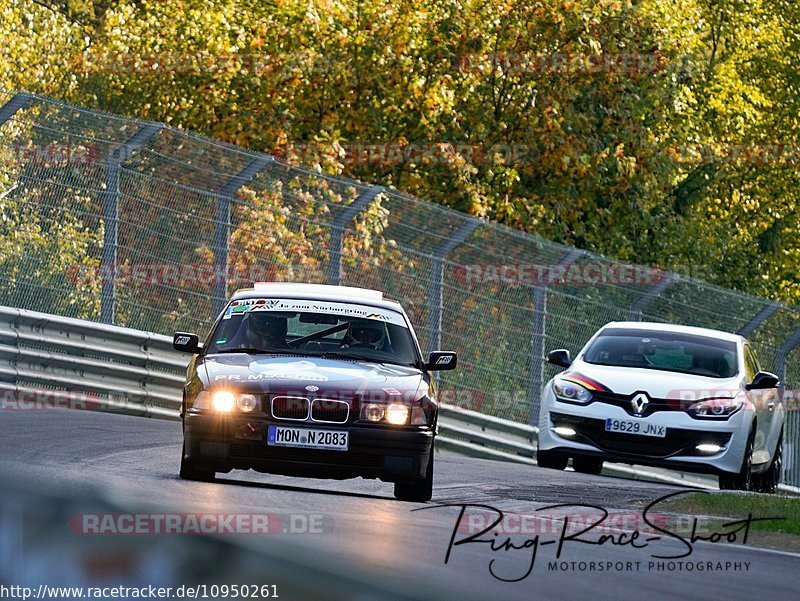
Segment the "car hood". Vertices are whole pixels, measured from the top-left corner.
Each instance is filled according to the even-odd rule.
[[[415,395],[423,382],[424,374],[414,367],[350,360],[343,360],[304,356],[262,355],[243,353],[208,355],[202,359],[202,370],[206,374],[206,386],[219,387],[228,387],[244,392],[312,395],[321,397],[350,398],[355,394],[380,393],[391,395]]]
[[[577,359],[563,374],[578,374],[587,377],[615,393],[628,395],[638,392],[646,392],[651,398],[674,399],[688,399],[733,397],[741,388],[741,380],[739,376],[728,378],[716,378],[650,369],[593,365]]]

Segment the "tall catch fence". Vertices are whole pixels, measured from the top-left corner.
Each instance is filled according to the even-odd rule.
[[[685,276],[614,261],[419,200],[387,188],[335,177],[157,123],[139,122],[32,95],[0,92],[0,304],[168,334],[177,329],[206,333],[232,290],[265,280],[328,283],[375,288],[402,302],[414,323],[424,351],[440,348],[459,351],[459,370],[438,375],[442,399],[451,404],[524,423],[535,421],[541,387],[556,371],[542,359],[551,348],[566,348],[575,353],[598,327],[612,320],[648,320],[716,328],[749,336],[764,367],[776,371],[785,383],[788,411],[785,481],[800,485],[800,424],[796,390],[800,385],[800,309],[724,289]]]

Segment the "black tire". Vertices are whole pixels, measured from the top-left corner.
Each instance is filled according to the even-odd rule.
[[[597,475],[601,473],[603,466],[604,460],[592,457],[586,457],[580,456],[573,458],[572,463],[573,469],[577,472],[588,474]]]
[[[775,493],[781,480],[783,467],[782,456],[782,433],[781,431],[772,461],[769,467],[764,473],[753,476],[753,481],[752,488],[760,492],[771,494]]]
[[[427,502],[431,500],[433,487],[434,451],[432,446],[427,468],[425,478],[416,481],[396,482],[394,486],[394,495],[397,500],[409,502]]]
[[[537,463],[539,467],[550,469],[561,470],[566,469],[570,457],[560,452],[556,451],[537,450]]]
[[[185,450],[185,441],[184,443],[181,458],[180,470],[179,475],[181,479],[195,481],[210,482],[215,480],[215,471],[202,470],[196,469],[191,463],[187,457]]]
[[[742,490],[747,491],[751,489],[753,483],[752,466],[752,460],[755,432],[750,433],[739,473],[735,474],[725,474],[719,476],[719,488],[722,490]]]

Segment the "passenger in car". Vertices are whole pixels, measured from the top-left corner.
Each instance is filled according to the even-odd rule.
[[[380,351],[394,354],[394,351],[388,338],[384,324],[368,319],[359,319],[351,322],[345,335],[342,342],[342,347],[357,348],[371,348]]]

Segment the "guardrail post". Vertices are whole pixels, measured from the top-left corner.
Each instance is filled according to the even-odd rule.
[[[629,321],[642,321],[643,310],[649,305],[652,300],[666,290],[673,282],[677,278],[676,274],[669,272],[665,272],[661,280],[651,286],[636,300],[632,303],[629,309]]]
[[[748,337],[778,310],[782,305],[778,302],[771,302],[763,307],[752,319],[739,329],[738,334],[744,337]]]
[[[164,124],[156,123],[151,123],[140,126],[133,136],[109,154],[106,175],[106,189],[104,195],[104,207],[103,211],[104,227],[104,241],[101,259],[101,322],[107,324],[113,324],[115,317],[115,306],[117,259],[118,224],[119,208],[119,183],[122,164],[162,128]]]
[[[541,396],[541,389],[544,383],[544,368],[546,332],[546,314],[547,292],[550,276],[548,272],[543,283],[534,287],[533,314],[530,353],[531,351],[531,359],[529,371],[529,380],[530,384],[529,395],[530,403],[529,424],[535,427],[538,423],[538,415]],[[569,252],[550,269],[564,268],[575,262],[584,252],[575,248]]]
[[[255,158],[235,176],[230,179],[220,190],[217,195],[217,217],[214,243],[215,267],[215,276],[212,294],[212,308],[214,317],[222,311],[227,299],[227,294],[229,271],[230,238],[231,218],[231,203],[234,196],[242,186],[249,182],[274,159],[267,156],[261,156]]]
[[[351,204],[346,207],[335,217],[330,226],[329,261],[327,279],[328,285],[339,285],[341,280],[342,266],[342,253],[344,232],[347,224],[379,194],[384,190],[382,186],[372,186],[364,191],[355,198]]]
[[[429,314],[428,333],[428,352],[439,350],[441,346],[442,326],[443,300],[444,272],[443,263],[448,255],[482,224],[480,220],[472,218],[467,221],[451,236],[447,239],[435,250],[431,260],[431,265],[428,296]]]
[[[6,103],[0,107],[0,126],[10,119],[20,110],[26,107],[34,98],[32,95],[24,93],[17,93]]]

